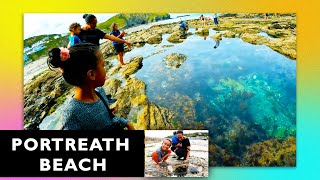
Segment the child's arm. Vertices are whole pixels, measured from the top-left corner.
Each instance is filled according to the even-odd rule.
[[[129,130],[135,130],[135,129],[131,122],[128,122],[126,125],[126,126],[128,129]]]
[[[156,164],[160,163],[158,161],[158,153],[157,152],[153,152],[152,154],[152,158],[155,162]]]
[[[172,144],[171,150],[175,152],[178,148],[182,147],[181,143],[176,143],[178,144]]]
[[[187,155],[185,160],[188,160],[189,159],[190,151],[190,146],[187,146]]]
[[[162,162],[170,156],[171,152],[171,150],[168,150],[167,154],[163,157],[161,158],[161,162]]]
[[[121,38],[126,34],[123,30],[118,37],[117,35],[117,37]]]

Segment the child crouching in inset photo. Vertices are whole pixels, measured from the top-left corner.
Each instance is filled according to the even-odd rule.
[[[167,160],[171,153],[170,146],[171,148],[171,141],[168,139],[164,139],[166,140],[163,140],[161,147],[156,150],[156,151],[152,153],[152,158],[155,162],[157,166],[158,170],[160,168],[160,164],[168,165],[167,164],[169,163],[165,160]]]

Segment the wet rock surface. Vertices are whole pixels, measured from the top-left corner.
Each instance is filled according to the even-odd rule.
[[[142,68],[143,64],[142,65],[143,58],[140,56],[136,57],[135,57],[129,60],[129,62],[123,67],[119,64],[115,67],[113,68],[109,74],[111,76],[115,75],[116,74],[120,74],[123,78],[127,78],[131,75],[138,71],[138,70]]]
[[[170,35],[167,39],[169,42],[174,43],[181,43],[187,38],[187,34],[186,32],[181,30],[178,30],[176,31],[171,34]]]
[[[210,37],[213,39],[218,40],[222,40],[222,34],[220,33],[216,33],[212,36]]]
[[[186,55],[177,53],[173,53],[168,55],[164,58],[164,62],[165,61],[167,66],[171,68],[176,69],[180,67],[183,63],[185,60],[186,62],[187,57]]]
[[[161,43],[162,39],[162,36],[159,34],[155,34],[157,35],[153,35],[149,37],[146,41],[148,42],[146,43],[153,44],[157,44]]]
[[[215,26],[212,26],[213,29],[217,31],[226,31],[221,33],[223,37],[230,38],[240,37],[244,41],[253,44],[261,45],[265,45],[278,52],[286,56],[291,59],[296,60],[296,16],[282,14],[284,15],[275,16],[274,19],[269,19],[257,18],[256,15],[240,14],[235,15],[237,16],[228,16],[219,18],[219,27]],[[270,36],[270,38],[264,37],[258,34],[262,31],[265,32]],[[221,40],[217,33],[211,38]],[[279,38],[277,39],[271,39],[273,38]]]
[[[24,119],[25,129],[38,129],[38,126],[45,117],[50,114],[55,110],[58,105],[63,103],[68,93],[71,88],[71,86],[66,83],[63,79],[60,72],[56,71],[45,71],[44,73],[38,76],[35,80],[30,82],[25,85],[24,90]]]
[[[118,86],[120,80],[112,80],[109,82],[118,82],[116,83],[108,83],[104,86],[107,92],[110,92],[110,90],[117,89],[117,92],[112,97],[118,100],[110,107],[117,109],[116,114],[120,116],[132,120],[136,129],[172,129],[174,128],[172,124],[173,113],[169,110],[167,108],[161,107],[154,103],[149,101],[146,92],[146,87],[144,82],[133,77],[126,79],[124,85],[121,87]]]
[[[209,35],[209,29],[207,28],[202,28],[202,29],[195,32],[195,34],[199,35],[200,36],[204,36],[202,37],[207,36]]]

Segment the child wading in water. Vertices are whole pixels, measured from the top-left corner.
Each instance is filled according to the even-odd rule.
[[[161,147],[159,147],[156,151],[152,153],[152,158],[155,162],[157,165],[158,170],[160,167],[160,163],[169,164],[166,161],[170,155],[171,154],[171,150],[169,149],[171,145],[171,141],[169,139],[165,139],[162,143]]]
[[[72,23],[69,28],[69,30],[71,34],[69,37],[69,41],[68,48],[76,44],[82,43],[81,42],[81,41],[78,36],[81,30],[81,25],[78,23]]]
[[[106,79],[106,71],[104,67],[103,55],[98,46],[90,43],[81,43],[73,46],[68,49],[64,48],[54,48],[49,51],[47,62],[50,69],[55,68],[60,68],[63,76],[66,82],[75,86],[75,95],[65,102],[65,108],[61,113],[60,119],[63,130],[115,130],[115,125],[120,126],[122,128],[126,127],[130,130],[134,129],[131,123],[125,119],[114,115],[110,112],[109,105],[110,103],[102,87]]]
[[[124,50],[124,44],[120,42],[113,41],[112,43],[115,49],[118,54],[118,59],[122,67],[125,65],[124,60],[123,62]],[[111,28],[112,32],[111,30],[110,35],[112,35],[121,39],[122,39],[125,34],[125,32],[124,31],[120,32],[118,29],[118,25],[116,23],[112,23]]]

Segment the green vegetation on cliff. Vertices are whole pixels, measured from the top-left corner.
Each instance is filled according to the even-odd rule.
[[[104,22],[97,25],[98,28],[104,31],[110,31],[111,24],[114,22],[118,24],[119,29],[127,28],[142,24],[145,24],[158,21],[160,20],[169,19],[170,17],[170,15],[166,13],[129,13],[127,14],[121,13],[114,16],[108,20]]]
[[[66,47],[68,43],[68,35],[52,34],[48,34],[50,35],[42,35],[31,37],[27,39],[24,40],[24,47],[27,48],[27,47],[31,48],[34,44],[39,42],[42,41],[42,43],[38,45],[38,47],[42,47],[41,50],[35,52],[30,54],[28,54],[29,61],[32,61],[37,60],[42,57],[47,55],[48,50],[55,47]]]

